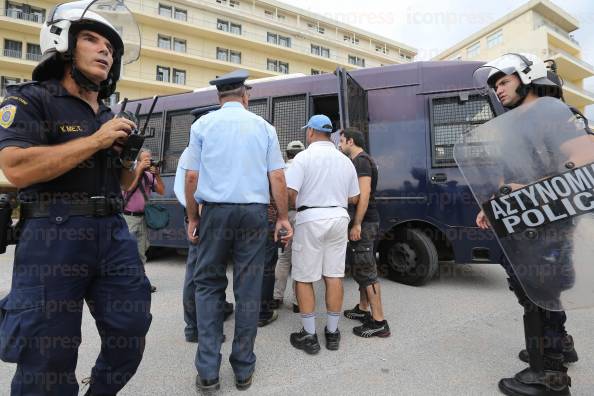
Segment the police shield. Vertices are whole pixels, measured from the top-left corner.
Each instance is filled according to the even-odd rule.
[[[454,147],[454,157],[470,189],[486,216],[498,240],[507,259],[529,298],[538,306],[553,311],[574,309],[594,306],[594,142],[566,104],[554,98],[544,97],[518,107],[466,133]]]

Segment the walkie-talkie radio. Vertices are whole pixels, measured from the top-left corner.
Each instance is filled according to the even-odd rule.
[[[122,147],[120,157],[122,161],[135,161],[143,145],[145,138],[145,132],[159,96],[154,96],[154,97],[143,128],[139,131],[138,127],[133,129],[129,135],[125,143]],[[138,119],[141,107],[141,104],[139,103],[134,114],[130,111],[126,111],[126,107],[128,99],[126,97],[123,102],[120,110],[116,117],[125,118],[133,122],[138,126],[139,121]]]

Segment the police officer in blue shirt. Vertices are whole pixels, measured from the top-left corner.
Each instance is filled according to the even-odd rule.
[[[198,317],[198,347],[195,363],[198,373],[196,384],[201,391],[219,389],[220,350],[223,330],[223,306],[227,284],[226,262],[232,258],[234,278],[233,284],[236,300],[235,329],[230,363],[235,374],[236,387],[242,391],[251,385],[256,359],[253,349],[257,330],[267,234],[267,206],[270,201],[270,190],[277,205],[278,217],[275,229],[275,240],[283,228],[288,232],[281,240],[285,243],[293,236],[288,217],[288,200],[284,172],[284,164],[275,129],[262,118],[248,111],[249,87],[244,84],[249,75],[245,70],[238,70],[211,81],[210,85],[216,85],[221,109],[205,115],[193,124],[190,137],[188,169],[198,172],[197,184],[186,183],[186,199],[189,222],[188,230],[190,242],[200,243],[194,278],[196,289],[196,304],[199,308]],[[200,218],[198,214],[198,201],[204,204]]]
[[[184,331],[186,341],[192,343],[198,343],[197,326],[197,313],[195,299],[195,288],[193,276],[198,254],[199,244],[189,244],[188,251],[182,296],[185,326]],[[187,178],[189,182],[195,184],[195,180],[198,172],[185,170],[188,151],[187,147],[180,156],[174,181],[174,192],[178,200],[183,207],[186,208],[185,191],[185,181]],[[226,320],[232,315],[234,308],[232,303],[226,302],[224,306],[224,319]]]
[[[140,47],[138,28],[129,10],[118,0],[112,3],[102,0],[100,5],[90,1],[61,4],[51,12],[41,31],[42,59],[33,72],[34,81],[10,88],[0,108],[0,165],[6,176],[19,190],[20,210],[20,237],[15,253],[11,291],[0,303],[0,359],[18,364],[11,388],[11,395],[38,395],[75,396],[79,389],[75,373],[80,342],[83,300],[86,300],[101,337],[101,351],[91,372],[90,385],[86,395],[116,395],[134,375],[142,358],[146,334],[151,323],[149,285],[133,239],[121,214],[121,188],[129,186],[135,176],[112,147],[117,140],[124,142],[135,124],[117,117],[101,101],[114,92],[120,73],[120,65],[137,59]]]

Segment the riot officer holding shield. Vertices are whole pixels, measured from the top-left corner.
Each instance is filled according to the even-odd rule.
[[[455,158],[478,203],[483,209],[477,218],[477,224],[482,228],[492,227],[505,254],[501,261],[508,274],[510,286],[525,310],[524,319],[527,350],[520,353],[520,358],[529,362],[531,366],[510,378],[500,380],[499,389],[507,395],[569,395],[570,380],[564,362],[578,360],[570,337],[564,332],[565,310],[592,304],[589,287],[594,277],[588,258],[594,251],[583,238],[594,230],[591,213],[594,209],[592,190],[594,186],[594,145],[568,106],[558,99],[561,95],[561,88],[547,77],[547,69],[541,60],[531,54],[507,54],[479,68],[474,74],[480,84],[494,90],[502,105],[511,110],[466,134],[455,148]]]

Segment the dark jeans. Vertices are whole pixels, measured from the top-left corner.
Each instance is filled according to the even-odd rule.
[[[12,395],[76,396],[79,388],[75,375],[81,332],[83,301],[86,301],[101,337],[101,350],[91,374],[91,390],[93,394],[114,395],[121,390],[135,373],[143,355],[145,340],[151,321],[150,306],[150,287],[139,256],[135,239],[131,236],[121,215],[97,218],[77,216],[68,217],[68,212],[55,217],[26,220],[16,249],[11,291],[7,297],[0,301],[0,359],[18,364],[11,388]]]
[[[275,231],[273,227],[271,231],[269,226],[269,235],[266,243],[265,264],[263,277],[261,301],[261,305],[259,319],[264,320],[271,318],[273,314],[273,309],[271,308],[274,299],[273,294],[274,294],[275,276],[276,263],[278,259],[278,247],[274,240],[273,232]]]
[[[249,205],[206,204],[203,209],[199,234],[200,244],[194,278],[196,289],[196,305],[200,310],[198,317],[198,347],[195,364],[201,379],[208,380],[218,378],[221,361],[220,353],[223,331],[225,292],[227,286],[226,265],[231,257],[233,264],[233,285],[236,304],[235,317],[235,329],[230,362],[237,378],[244,379],[251,375],[255,368],[256,357],[253,351],[260,308],[262,280],[265,263],[265,251],[267,235],[267,205],[253,204]]]

